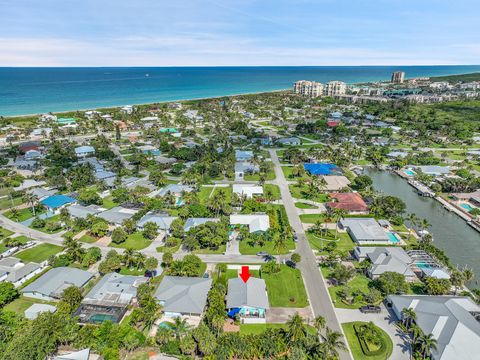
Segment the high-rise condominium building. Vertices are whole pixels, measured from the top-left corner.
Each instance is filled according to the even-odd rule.
[[[323,89],[324,87],[322,83],[312,81],[301,80],[294,83],[294,92],[301,95],[311,97],[317,97],[323,95]]]
[[[399,71],[397,71],[392,73],[391,82],[394,83],[400,84],[404,83],[405,76],[405,72]]]
[[[331,81],[327,83],[326,87],[326,91],[325,91],[327,96],[344,95],[346,92],[347,87],[346,83],[345,83],[341,81]]]

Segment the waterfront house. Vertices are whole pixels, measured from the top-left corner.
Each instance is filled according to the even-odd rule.
[[[415,281],[417,278],[411,268],[412,260],[402,247],[369,247],[363,246],[361,247],[356,247],[353,254],[356,259],[360,261],[369,260],[371,264],[367,271],[368,276],[373,279],[376,279],[385,272],[395,272],[404,275],[407,281]]]
[[[218,218],[188,218],[184,225],[184,231],[187,232],[191,229],[196,227],[197,226],[202,225],[208,222],[218,222],[221,220]]]
[[[80,158],[83,158],[94,155],[95,153],[95,148],[92,146],[82,146],[74,148],[76,156]]]
[[[71,286],[75,286],[81,288],[93,277],[92,273],[79,269],[68,267],[58,267],[51,269],[46,273],[22,289],[21,292],[24,296],[51,301],[60,299],[64,290]]]
[[[311,175],[341,175],[341,171],[335,164],[327,163],[305,163],[304,166],[305,171]]]
[[[230,225],[248,225],[250,233],[263,232],[267,231],[270,227],[269,215],[262,213],[258,214],[242,214],[230,215]]]
[[[266,313],[269,308],[269,304],[268,299],[265,280],[257,278],[251,277],[245,283],[241,278],[236,278],[228,279],[228,285],[226,301],[226,305],[229,317],[234,317],[239,316],[242,323],[266,323]]]
[[[407,168],[412,168],[418,171],[419,170],[423,173],[427,175],[436,176],[441,176],[448,175],[450,172],[450,166],[446,166],[430,165],[424,166],[408,165]]]
[[[206,308],[208,293],[212,285],[212,279],[197,277],[189,277],[165,276],[155,293],[154,296],[162,307],[165,317],[174,318],[184,316],[201,316]]]
[[[480,306],[467,297],[447,296],[429,296],[389,295],[386,300],[391,307],[395,315],[399,320],[403,320],[403,309],[413,309],[416,314],[415,324],[426,334],[432,334],[433,338],[437,340],[436,349],[432,349],[431,360],[457,360],[461,359],[470,360],[478,359],[480,352]]]
[[[387,233],[378,223],[375,219],[371,218],[343,218],[339,223],[343,229],[346,229],[349,234],[354,241],[361,245],[364,244],[382,244],[382,245],[390,243],[390,239]]]
[[[331,191],[339,191],[346,188],[350,185],[350,181],[345,176],[341,175],[329,175],[327,176],[322,176],[326,184],[325,187],[322,187],[322,190]]]
[[[350,214],[368,214],[368,207],[360,194],[356,193],[332,193],[331,197],[333,201],[326,203],[326,207],[330,212],[334,209],[342,209],[346,211]]]
[[[121,321],[127,310],[128,306],[132,304],[136,299],[138,287],[149,280],[145,277],[141,276],[123,275],[116,273],[109,273],[104,276],[87,294],[82,301],[78,309],[75,311],[74,316],[79,316],[80,323],[100,323],[107,320],[117,323]]]
[[[249,199],[253,198],[253,196],[258,195],[263,195],[263,187],[261,186],[249,184],[233,184],[233,193],[234,193],[241,197],[244,196]]]

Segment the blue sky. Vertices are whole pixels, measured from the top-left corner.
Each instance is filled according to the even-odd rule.
[[[59,0],[0,0],[0,66],[186,66],[257,65],[373,65],[480,64],[480,0],[257,0]]]

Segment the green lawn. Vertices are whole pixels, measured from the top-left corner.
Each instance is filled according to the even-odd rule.
[[[323,240],[321,239],[310,231],[306,233],[308,241],[313,249],[321,251],[325,245],[329,242],[328,240],[337,242],[337,249],[340,251],[350,251],[354,249],[356,245],[354,241],[351,238],[348,233],[344,232],[338,232],[337,237],[340,239],[336,240],[333,240],[334,235],[334,231],[332,229],[330,232],[330,236],[326,237],[327,240]]]
[[[309,204],[301,202],[296,202],[295,205],[297,208],[304,209],[317,209],[318,207],[314,205]]]
[[[6,198],[4,198],[0,199],[0,210],[4,210],[9,208],[12,207],[12,200],[8,197]],[[23,202],[23,201],[22,197],[15,197],[17,198],[13,198],[13,206],[17,206],[22,204]]]
[[[126,241],[120,244],[116,244],[112,242],[111,242],[109,246],[111,247],[118,248],[131,248],[135,250],[139,250],[143,249],[147,247],[151,244],[151,240],[144,238],[143,234],[140,232],[136,232],[128,236]]]
[[[270,254],[278,256],[279,252],[273,249],[274,245],[273,241],[268,241],[262,246],[257,245],[251,246],[245,241],[240,241],[239,248],[241,255],[254,255],[258,252],[262,251],[266,251]],[[286,241],[286,250],[281,252],[281,254],[288,254],[290,250],[295,250],[295,243],[292,238]]]
[[[215,250],[211,249],[200,249],[192,251],[192,253],[197,254],[224,254],[226,250],[226,244],[219,246],[219,248]]]
[[[59,222],[60,220],[60,216],[58,215],[56,215],[50,218],[46,219],[45,220],[45,226],[41,228],[35,228],[31,226],[29,226],[30,228],[47,233],[48,234],[52,234],[57,233],[63,230],[63,228],[61,227],[57,229],[52,231],[48,229],[47,225],[50,223]]]
[[[209,197],[214,188],[213,187],[201,186],[199,191],[198,194],[199,199],[201,203],[205,203]]]
[[[290,181],[295,181],[301,178],[305,180],[308,179],[308,175],[306,174],[303,176],[293,176],[292,173],[294,166],[281,166],[282,170],[286,179]]]
[[[256,335],[263,333],[265,330],[270,329],[285,329],[287,325],[285,324],[276,324],[268,323],[266,324],[241,324],[240,327],[240,333],[244,334],[245,335],[251,334]],[[316,330],[314,327],[307,325],[306,327],[308,332],[312,334],[316,334]]]
[[[180,243],[173,247],[164,246],[160,246],[156,248],[156,251],[160,253],[169,252],[174,253],[179,250],[179,249],[181,245]]]
[[[143,276],[145,272],[145,269],[139,269],[135,268],[131,269],[130,268],[122,267],[120,270],[120,274],[124,275]]]
[[[97,241],[98,241],[98,239],[90,235],[86,234],[82,236],[79,239],[80,242],[89,243],[93,243]]]
[[[11,235],[15,233],[11,231],[3,228],[1,226],[0,229],[0,239],[2,239]]]
[[[308,186],[306,185],[300,188],[297,184],[289,184],[289,189],[293,197],[297,199],[303,199],[310,200],[321,203],[324,203],[329,201],[329,195],[325,193],[321,193],[313,197],[309,197],[306,193]]]
[[[244,179],[244,180],[249,181],[258,181],[260,180],[260,176],[259,173],[254,173],[256,174],[245,174]],[[269,169],[266,174],[266,180],[274,180],[275,178],[275,173],[273,168],[273,164],[272,163]]]
[[[113,201],[113,197],[112,196],[108,196],[108,197],[103,198],[103,202],[102,207],[108,209],[110,209],[118,205],[117,203]]]
[[[5,216],[10,219],[17,222],[22,222],[29,219],[33,217],[33,214],[30,207],[18,210],[17,214],[15,216],[11,210],[10,210],[4,213]],[[36,211],[36,215],[38,215],[44,212],[45,211]]]
[[[265,278],[270,306],[275,307],[304,307],[308,305],[308,300],[300,270],[291,268],[285,265],[281,265],[281,272],[274,274],[262,274],[262,278]]]
[[[42,243],[32,248],[19,252],[14,256],[25,262],[31,262],[40,263],[48,259],[52,255],[54,255],[62,251],[64,249],[60,246],[46,243]]]
[[[300,218],[303,223],[308,223],[313,224],[317,222],[319,220],[322,222],[326,221],[325,220],[325,215],[323,214],[302,214],[301,213]]]
[[[266,195],[267,191],[270,191],[272,195],[272,200],[279,200],[281,199],[281,195],[280,190],[278,186],[273,184],[265,184],[264,187],[264,195]]]
[[[338,292],[345,286],[341,285],[339,286],[332,286],[328,287],[328,290],[333,303],[335,307],[339,308],[352,309],[357,309],[362,306],[367,304],[364,302],[353,302],[352,304],[348,304],[343,301],[338,297]],[[353,293],[358,292],[364,293],[368,292],[369,287],[368,287],[371,282],[369,278],[364,275],[360,274],[356,274],[354,278],[346,284],[351,288]],[[323,274],[328,276],[329,270],[323,267],[322,272]]]
[[[356,325],[367,324],[360,322],[351,322],[342,324],[342,327],[349,345],[351,351],[353,356],[354,360],[384,360],[389,358],[393,350],[393,344],[391,339],[388,334],[381,329],[377,327],[377,329],[381,335],[383,341],[385,345],[385,351],[380,354],[373,356],[368,356],[363,353],[359,340],[357,336],[354,328],[354,324]]]
[[[8,310],[16,312],[16,313],[24,315],[25,310],[27,309],[34,304],[40,303],[41,304],[46,304],[55,305],[55,303],[53,302],[44,301],[37,299],[21,296],[15,300],[4,307],[7,311]]]

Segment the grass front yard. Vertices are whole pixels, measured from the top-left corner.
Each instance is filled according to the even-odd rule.
[[[54,230],[50,230],[48,226],[48,224],[53,223],[58,223],[60,220],[60,216],[58,215],[56,215],[50,218],[46,219],[45,220],[45,226],[40,228],[36,228],[30,225],[29,227],[36,230],[47,233],[48,234],[52,234],[57,233],[63,230],[63,229],[61,226]]]
[[[281,199],[281,195],[280,190],[278,186],[273,184],[265,184],[264,187],[264,195],[266,198],[267,192],[270,192],[271,196],[271,200],[279,200]]]
[[[109,246],[111,247],[118,248],[125,248],[123,249],[130,248],[136,250],[141,250],[147,247],[151,244],[152,241],[144,237],[142,233],[140,232],[136,232],[134,233],[129,235],[126,240],[122,243],[118,244],[111,242]]]
[[[215,250],[211,249],[200,249],[192,251],[192,253],[197,254],[224,254],[226,250],[226,244],[219,246],[219,248]]]
[[[36,246],[18,253],[14,256],[25,262],[31,262],[40,263],[48,259],[52,255],[54,255],[62,251],[64,249],[60,246],[46,243],[43,243]]]
[[[10,210],[4,213],[5,216],[11,220],[18,222],[22,222],[31,218],[34,216],[31,207],[27,207],[29,208],[19,209],[21,210],[17,210],[16,214],[14,211]],[[37,210],[34,215],[37,216],[45,212],[44,210],[42,211]]]
[[[300,221],[301,219],[302,223],[309,223],[313,224],[317,222],[318,221],[324,222],[325,218],[325,215],[323,214],[301,214],[300,217]]]
[[[326,244],[330,242],[336,242],[337,246],[337,250],[342,251],[350,251],[354,249],[356,245],[354,241],[351,238],[348,233],[344,232],[338,232],[337,236],[339,240],[335,240],[335,235],[334,230],[330,230],[328,236],[321,238],[317,235],[310,231],[306,233],[308,240],[311,246],[314,250],[318,250],[321,252]],[[327,240],[321,240],[325,238]]]
[[[281,269],[279,273],[271,274],[262,274],[262,278],[265,279],[269,301],[271,307],[306,307],[308,304],[308,300],[302,276],[300,270],[291,268],[285,265],[281,265]]]
[[[8,197],[6,197],[1,199],[0,200],[0,210],[4,210],[9,208],[13,206],[17,206],[22,204],[23,202],[23,201],[22,197],[19,197],[13,198],[13,200]],[[12,203],[13,201],[13,205]]]
[[[307,194],[308,186],[306,185],[300,187],[296,184],[289,184],[289,189],[291,193],[293,198],[311,200],[320,203],[324,203],[329,201],[329,195],[325,193],[321,193],[311,197]]]
[[[268,241],[262,246],[258,245],[252,246],[245,240],[240,241],[239,246],[240,253],[243,255],[254,255],[258,252],[265,251],[272,255],[287,254],[289,253],[289,250],[295,250],[295,242],[291,239],[286,240],[286,250],[279,253],[277,250],[274,250],[274,245],[273,241]]]
[[[78,239],[80,242],[89,243],[93,243],[99,240],[91,235],[85,234]]]
[[[344,332],[354,359],[355,360],[383,360],[387,359],[391,356],[393,349],[393,343],[391,339],[387,333],[381,329],[377,327],[376,329],[380,335],[382,340],[383,346],[381,347],[383,351],[378,354],[371,356],[366,355],[363,351],[361,346],[360,341],[354,328],[354,324],[356,326],[362,325],[368,323],[360,322],[351,322],[342,324],[342,327]]]
[[[0,239],[6,238],[7,237],[15,233],[11,231],[0,227]]]
[[[240,333],[244,335],[258,335],[264,332],[265,330],[270,329],[286,329],[288,325],[284,324],[278,324],[269,323],[265,324],[240,324]],[[312,334],[316,334],[316,330],[314,327],[307,325],[306,327],[308,332]]]
[[[112,196],[108,196],[108,197],[103,198],[103,202],[102,207],[106,209],[110,209],[118,205],[117,203],[113,201],[113,197]]]
[[[295,205],[297,208],[304,209],[315,209],[319,208],[317,206],[306,203],[300,202],[296,202]]]
[[[350,304],[343,302],[339,295],[340,291],[346,286],[344,285],[340,285],[338,286],[329,286],[328,289],[330,296],[335,307],[339,308],[350,309],[357,309],[362,306],[367,304],[363,301],[355,301]],[[347,283],[348,287],[351,289],[353,294],[358,293],[367,293],[369,290],[369,284],[372,282],[369,278],[362,274],[356,274],[354,278]],[[321,270],[323,275],[328,278],[330,271],[328,268],[322,267]]]

